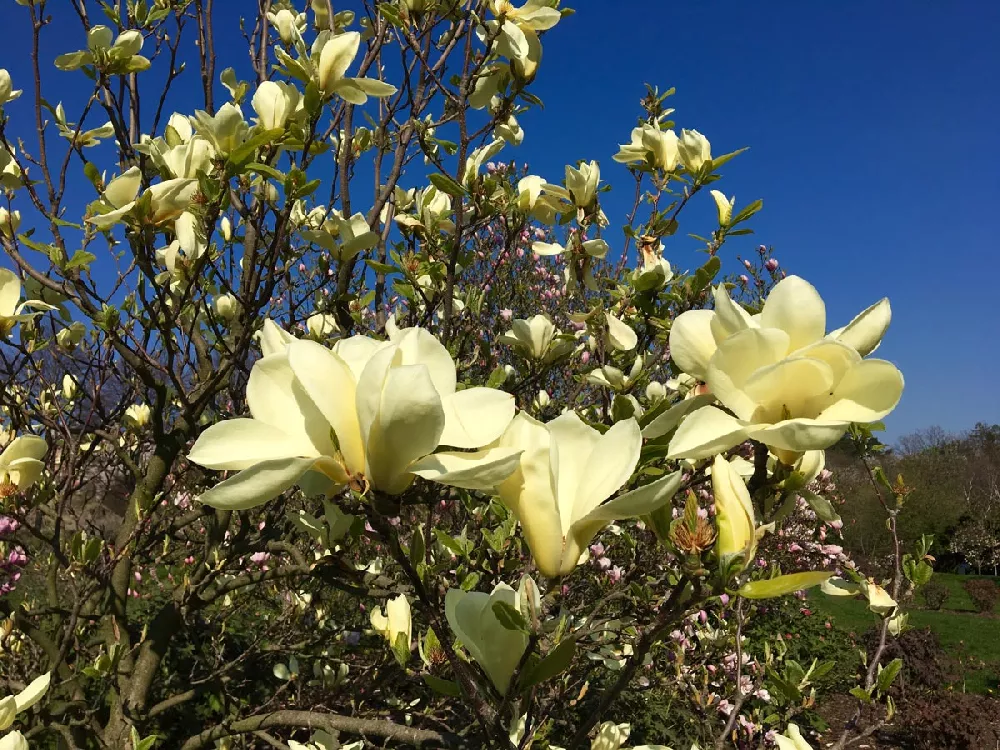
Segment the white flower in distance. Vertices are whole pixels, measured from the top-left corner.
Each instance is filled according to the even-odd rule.
[[[412,626],[410,605],[405,595],[400,594],[387,602],[384,609],[380,607],[373,609],[370,615],[370,622],[374,630],[387,640],[391,648],[395,646],[398,638],[402,636],[406,649],[409,650],[412,637]]]
[[[402,228],[410,230],[420,230],[427,233],[442,231],[447,233],[453,231],[455,226],[451,218],[452,208],[451,197],[433,186],[430,186],[416,193],[409,208],[411,212],[398,214],[393,218]]]
[[[296,86],[290,83],[272,81],[263,81],[253,96],[251,104],[258,117],[259,124],[268,130],[285,128],[289,120],[293,118],[300,106],[302,99],[301,93]]]
[[[458,640],[470,655],[480,666],[500,693],[505,695],[510,685],[510,681],[527,646],[528,635],[520,630],[509,630],[498,619],[493,608],[494,603],[501,602],[518,609],[518,596],[516,591],[506,584],[501,583],[496,586],[491,594],[480,592],[469,592],[453,588],[448,590],[445,601],[447,621]]]
[[[21,216],[20,211],[16,210],[10,211],[6,208],[0,207],[0,235],[4,236],[8,238],[13,238],[19,227],[21,222]]]
[[[539,314],[527,319],[517,319],[513,321],[511,330],[501,336],[500,341],[514,348],[527,358],[550,362],[560,359],[573,351],[576,345],[573,341],[560,338],[562,334],[547,315]]]
[[[200,500],[215,507],[246,509],[265,503],[297,484],[314,494],[330,494],[347,485],[359,490],[370,488],[393,496],[406,490],[417,476],[444,484],[471,489],[490,489],[507,477],[517,464],[518,450],[504,447],[467,452],[494,442],[510,422],[514,412],[513,396],[487,387],[457,390],[455,365],[444,346],[424,329],[413,328],[395,332],[389,343],[359,336],[339,341],[332,350],[312,341],[292,339],[276,352],[281,337],[273,334],[260,337],[266,356],[253,365],[246,391],[251,418],[227,420],[207,429],[193,446],[188,460],[208,468],[240,472],[201,496]],[[441,445],[465,450],[435,452]]]
[[[824,303],[815,289],[799,277],[791,276],[778,283],[769,295],[759,316],[752,317],[717,288],[715,311],[691,311],[678,317],[670,334],[671,355],[680,369],[706,382],[709,393],[733,414],[711,405],[696,410],[681,423],[670,444],[670,457],[701,458],[711,456],[751,438],[770,446],[785,463],[794,463],[798,453],[829,447],[843,435],[852,423],[870,423],[881,419],[894,409],[903,391],[903,376],[891,362],[861,357],[876,347],[889,322],[888,301],[873,305],[844,329],[825,335],[826,313]]]
[[[629,164],[639,162],[643,162],[652,168],[673,171],[679,162],[678,137],[673,130],[662,131],[656,124],[646,123],[632,130],[630,143],[621,145],[620,150],[613,158],[616,162]]]
[[[138,167],[133,167],[109,182],[102,194],[102,199],[99,205],[104,212],[86,219],[100,229],[105,229],[117,223],[134,212],[139,203],[139,189],[141,185],[141,174]],[[161,182],[151,186],[142,195],[143,200],[148,194],[150,203],[150,213],[142,218],[150,223],[157,226],[177,219],[191,204],[198,189],[197,179],[178,178]]]
[[[604,434],[584,423],[575,413],[569,412],[544,425],[522,412],[516,416],[500,440],[500,446],[523,450],[516,470],[497,488],[501,500],[518,518],[538,569],[547,576],[565,575],[573,571],[586,547],[599,531],[613,521],[647,514],[668,502],[680,485],[682,475],[678,472],[604,502],[629,481],[639,459],[642,440],[637,422],[631,418],[617,423]]]
[[[44,695],[50,684],[50,673],[46,673],[32,681],[25,689],[15,695],[5,697],[0,702],[0,731],[5,731],[11,726],[17,714],[24,712],[36,704]],[[3,742],[7,742],[10,734],[0,744],[0,748],[3,748]],[[16,743],[9,746],[13,748],[20,747]]]
[[[315,65],[315,80],[321,92],[327,96],[337,95],[352,104],[365,104],[369,95],[380,98],[392,95],[397,88],[376,79],[346,77],[345,73],[357,56],[361,41],[361,35],[357,32],[350,32],[334,35],[327,31],[319,34],[312,47],[311,57]],[[287,55],[283,56],[280,51],[276,51],[278,58],[284,62]]]
[[[23,491],[36,482],[44,470],[43,458],[47,450],[47,443],[40,437],[27,435],[14,438],[8,445],[3,444],[2,432],[0,435],[0,499],[6,492]]]

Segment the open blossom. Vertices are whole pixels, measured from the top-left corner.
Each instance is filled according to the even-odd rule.
[[[5,731],[11,726],[17,714],[26,711],[37,703],[44,695],[49,687],[51,675],[47,673],[32,681],[25,689],[18,693],[0,699],[0,731]],[[4,747],[4,743],[8,743],[8,738],[13,736],[9,733],[0,743],[0,749]],[[21,747],[16,744],[9,744],[13,748]],[[15,731],[13,735],[18,735]]]
[[[518,518],[538,569],[547,576],[566,575],[573,571],[590,542],[599,531],[613,521],[647,514],[668,502],[680,485],[681,475],[677,472],[605,502],[629,480],[639,460],[641,438],[638,425],[633,418],[619,422],[603,435],[587,425],[574,412],[568,412],[545,425],[523,413],[517,414],[500,441],[500,445],[522,450],[517,469],[498,488],[501,500]]]
[[[247,387],[247,401],[252,417],[221,422],[206,430],[192,448],[188,459],[208,468],[240,472],[199,497],[202,502],[217,507],[245,509],[267,502],[298,483],[311,494],[330,494],[348,485],[359,490],[370,488],[393,495],[406,491],[417,475],[444,484],[472,489],[490,489],[509,475],[516,465],[519,450],[507,447],[467,451],[489,445],[501,435],[515,413],[512,396],[490,388],[456,389],[455,365],[445,347],[424,329],[393,330],[388,343],[358,335],[338,342],[332,350],[314,341],[298,340],[271,324],[260,339],[266,356],[253,365]],[[443,445],[464,450],[438,451]]]
[[[670,443],[670,457],[705,458],[749,439],[760,440],[791,464],[801,452],[826,448],[836,442],[853,423],[871,423],[884,417],[897,405],[903,389],[903,377],[890,361],[862,358],[877,346],[889,323],[889,306],[886,300],[870,307],[844,328],[826,335],[826,308],[816,289],[800,278],[792,275],[775,285],[759,315],[753,317],[731,300],[723,288],[716,289],[716,310],[688,311],[677,318],[670,335],[671,358],[683,371],[706,382],[709,393],[732,414],[712,405],[692,412],[681,424]]]
[[[40,477],[44,469],[43,458],[47,450],[46,441],[41,437],[26,435],[15,438],[5,446],[2,441],[2,433],[0,433],[0,499],[13,490],[22,491],[34,484]]]
[[[405,595],[400,594],[387,602],[383,611],[381,607],[374,609],[370,614],[370,622],[372,626],[389,644],[390,648],[394,647],[398,638],[402,636],[405,647],[409,650],[412,637],[412,626],[410,605]]]

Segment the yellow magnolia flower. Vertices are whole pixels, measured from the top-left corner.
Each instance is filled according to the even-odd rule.
[[[631,134],[631,143],[620,145],[620,151],[612,157],[616,162],[629,164],[639,162],[644,162],[653,168],[669,171],[675,170],[679,160],[678,137],[673,130],[662,131],[656,124],[646,123],[634,129]]]
[[[0,207],[0,234],[8,238],[12,238],[19,228],[21,221],[21,216],[20,211],[16,210],[10,211],[6,208]]]
[[[310,336],[320,340],[324,339],[339,331],[340,329],[335,316],[331,314],[316,313],[312,315],[307,319],[306,324],[307,330]]]
[[[711,161],[711,150],[710,143],[706,137],[696,130],[683,129],[677,145],[680,159],[687,170],[692,173],[698,172],[704,164]]]
[[[57,309],[54,306],[40,300],[33,300],[21,301],[22,293],[22,287],[19,277],[11,270],[4,268],[0,268],[0,341],[9,336],[17,324],[30,320],[45,311]],[[25,313],[25,309],[35,309],[37,312]]]
[[[0,110],[6,104],[16,99],[22,94],[22,90],[14,90],[11,77],[7,69],[0,69]]]
[[[402,635],[407,648],[409,649],[412,638],[412,626],[410,605],[405,595],[400,594],[387,602],[384,611],[382,607],[374,608],[370,614],[370,622],[374,630],[386,639],[390,646],[394,647],[398,637]]]
[[[549,576],[566,575],[573,571],[587,546],[598,532],[613,521],[647,514],[668,502],[680,485],[682,475],[678,472],[604,502],[628,482],[639,460],[642,439],[637,422],[631,418],[617,423],[604,434],[587,425],[572,411],[544,424],[522,412],[516,416],[500,440],[500,446],[523,451],[516,469],[498,488],[500,499],[515,515],[521,524],[536,565],[543,574]]]
[[[228,155],[243,144],[250,135],[250,126],[245,121],[240,107],[232,102],[227,102],[213,115],[203,110],[196,110],[192,124],[196,132],[210,143],[218,153],[224,156]]]
[[[133,167],[114,179],[106,186],[99,204],[106,212],[88,218],[87,222],[91,223],[100,229],[106,229],[119,222],[131,213],[137,206],[142,177],[138,167]],[[160,225],[177,219],[191,204],[198,189],[198,181],[192,178],[176,178],[158,183],[145,190],[142,197],[150,196],[151,214],[145,218],[154,225]]]
[[[335,35],[323,30],[318,36],[312,47],[311,56],[315,69],[314,78],[321,92],[327,96],[337,95],[352,104],[365,104],[369,95],[380,98],[392,95],[397,89],[393,86],[376,79],[346,77],[345,73],[357,56],[361,41],[361,34],[357,32],[348,32]],[[281,61],[287,64],[291,59],[279,50],[275,53]]]
[[[717,532],[716,551],[724,566],[730,558],[741,554],[746,561],[752,556],[757,537],[754,509],[748,489],[736,468],[721,455],[717,455],[713,461],[712,472],[712,485],[715,502]]]
[[[0,497],[4,496],[5,492],[23,491],[36,482],[44,470],[43,458],[47,450],[46,441],[40,437],[29,435],[14,438],[7,446],[0,442]]]
[[[576,344],[571,340],[562,338],[562,334],[547,315],[539,314],[527,319],[517,319],[513,321],[511,330],[500,336],[499,340],[515,349],[527,358],[550,362],[560,359],[574,350]]]
[[[522,7],[515,7],[510,0],[490,0],[490,9],[498,20],[489,22],[487,27],[491,30],[496,28],[496,24],[500,25],[497,51],[512,61],[515,70],[522,78],[529,79],[534,77],[541,59],[541,44],[537,32],[547,30],[555,26],[561,18],[561,13],[543,0],[528,0]]]
[[[518,596],[516,591],[506,584],[500,582],[490,594],[479,592],[467,592],[456,588],[449,589],[446,595],[446,620],[459,641],[469,654],[480,666],[500,693],[505,695],[510,685],[510,681],[520,661],[528,642],[528,635],[520,630],[508,630],[497,618],[493,609],[494,603],[501,602],[518,609]]]
[[[710,192],[716,204],[719,225],[724,227],[728,225],[731,219],[733,208],[735,204],[735,196],[728,199],[722,191],[712,190]]]
[[[779,734],[775,736],[775,740],[778,750],[813,750],[811,745],[808,744],[802,736],[798,727],[794,724],[789,724],[785,735]]]
[[[13,731],[0,738],[0,750],[29,750],[29,746],[24,736],[18,731]]]
[[[681,423],[670,444],[670,457],[701,458],[711,456],[751,438],[770,446],[787,463],[793,463],[803,451],[824,449],[837,441],[853,423],[870,423],[883,418],[895,408],[903,389],[903,376],[890,361],[862,358],[862,352],[873,351],[890,320],[887,300],[870,307],[845,328],[825,336],[826,306],[812,285],[793,275],[776,284],[759,315],[751,317],[720,288],[716,289],[714,311],[691,311],[676,318],[670,336],[671,357],[687,373],[706,382],[709,393],[736,416],[712,405],[697,409]]]
[[[194,444],[188,459],[207,468],[240,472],[201,496],[200,500],[215,507],[246,509],[265,503],[297,484],[314,494],[330,494],[348,484],[360,491],[368,487],[394,496],[406,490],[417,475],[439,483],[471,489],[490,489],[507,477],[517,464],[518,451],[507,447],[467,451],[487,445],[499,438],[515,413],[513,396],[487,387],[457,390],[455,365],[444,346],[425,330],[417,328],[395,331],[389,343],[359,336],[339,341],[331,351],[315,341],[284,339],[273,325],[260,336],[265,356],[252,367],[246,395],[251,417],[225,421],[208,428]],[[464,450],[434,452],[444,445]]]
[[[451,218],[452,208],[451,197],[433,186],[417,191],[407,207],[408,213],[397,213],[394,218],[398,225],[404,229],[428,232],[442,231],[447,233],[453,231],[455,227]]]
[[[42,698],[49,687],[51,674],[47,673],[32,681],[27,687],[16,695],[8,696],[0,700],[0,731],[7,730],[12,724],[17,714],[24,712],[36,704]],[[0,748],[3,748],[3,742],[8,742],[9,734],[0,744]],[[9,747],[19,747],[15,743]]]
[[[123,420],[127,427],[136,430],[140,430],[149,424],[151,417],[151,410],[148,404],[135,404],[128,407],[125,412]]]
[[[288,9],[282,9],[276,12],[267,12],[267,18],[271,25],[276,29],[283,44],[292,45],[301,38],[301,34],[305,31],[307,23],[306,13],[297,13]]]
[[[141,32],[135,29],[124,31],[115,38],[113,30],[103,25],[98,25],[90,28],[87,35],[88,50],[81,50],[61,55],[56,58],[55,65],[58,69],[65,71],[77,70],[85,65],[93,65],[106,73],[117,74],[140,72],[150,68],[150,60],[138,54],[141,50],[144,41]]]
[[[268,130],[285,128],[290,119],[296,115],[297,111],[301,111],[302,95],[296,86],[290,83],[270,81],[261,82],[251,101],[252,106],[258,117],[259,124]]]

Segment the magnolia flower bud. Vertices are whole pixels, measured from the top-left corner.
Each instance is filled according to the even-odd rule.
[[[228,217],[223,216],[220,222],[220,232],[225,242],[231,241],[232,237],[232,225]]]
[[[711,160],[710,141],[697,130],[686,130],[682,131],[678,146],[680,159],[689,172],[695,173],[699,171],[705,163]]]
[[[373,628],[386,639],[391,648],[409,651],[411,647],[412,632],[411,611],[409,603],[405,595],[401,594],[387,602],[384,610],[380,607],[370,612],[370,621]]]
[[[226,321],[232,320],[238,313],[238,307],[237,300],[231,294],[223,294],[215,299],[213,306],[217,316]]]
[[[0,207],[0,234],[8,238],[12,238],[20,226],[21,218],[20,212],[16,210],[10,212],[5,208]]]
[[[306,323],[307,329],[310,335],[316,338],[325,338],[339,331],[339,326],[334,315],[318,313],[309,317]]]
[[[127,427],[137,431],[149,424],[151,417],[151,412],[150,407],[146,404],[131,405],[127,408],[123,420]]]
[[[737,555],[749,556],[755,541],[755,525],[754,510],[748,490],[741,477],[727,460],[718,454],[713,461],[712,472],[712,488],[715,499],[717,531],[716,552],[724,564],[727,559]]]
[[[270,81],[264,81],[260,85],[254,95],[251,103],[254,110],[257,114],[260,125],[269,130],[285,128],[288,121],[294,114],[301,100],[301,94],[295,85],[290,83]]]
[[[597,188],[600,181],[600,168],[596,161],[581,163],[580,168],[566,167],[566,187],[572,196],[573,202],[578,208],[589,208],[596,200]]]
[[[62,382],[62,392],[63,398],[67,401],[71,401],[75,399],[79,390],[75,379],[68,373],[64,375]]]

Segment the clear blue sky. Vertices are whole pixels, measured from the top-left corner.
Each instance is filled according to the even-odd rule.
[[[602,197],[613,228],[621,224],[630,196],[628,174],[610,159],[634,125],[644,81],[679,90],[673,101],[679,127],[694,127],[710,137],[715,154],[750,145],[751,150],[726,166],[720,188],[743,204],[762,197],[766,205],[753,224],[758,233],[727,244],[730,255],[751,253],[758,242],[772,245],[783,267],[814,282],[827,301],[831,329],[882,296],[890,296],[895,319],[879,355],[897,362],[908,382],[902,403],[887,422],[889,439],[933,423],[957,432],[979,421],[1000,422],[1000,321],[995,302],[1000,253],[993,219],[1000,204],[1000,3],[975,0],[958,4],[887,0],[871,3],[691,1],[687,2],[576,0],[577,13],[545,36],[543,61],[536,89],[546,108],[521,118],[527,134],[523,146],[503,152],[551,179],[560,179],[564,165],[583,158],[600,160],[603,175],[619,189]],[[667,256],[680,268],[692,268],[699,258],[685,232],[708,233],[715,211],[707,194],[667,246]],[[30,88],[28,29],[20,15],[0,54],[0,66],[10,69],[17,86]],[[60,73],[42,62],[52,99],[64,99],[69,113],[80,111],[74,102],[88,93],[77,76]],[[55,53],[85,46],[74,23],[59,24],[50,38]],[[29,126],[31,91],[10,109]],[[197,105],[198,85],[190,70],[187,83],[192,108]],[[227,0],[223,12],[236,15],[243,4]],[[57,1],[52,12],[69,12]],[[93,198],[87,185],[81,203]]]
[[[622,188],[603,199],[613,224],[622,220],[611,211],[631,198],[611,155],[627,138],[645,81],[678,89],[673,99],[678,126],[696,128],[709,137],[717,154],[750,145],[750,150],[726,166],[721,187],[742,205],[760,196],[766,205],[754,222],[756,236],[735,239],[729,250],[749,254],[758,241],[772,246],[783,267],[812,281],[827,301],[830,327],[838,326],[883,295],[891,298],[894,322],[878,355],[897,362],[908,382],[901,404],[886,422],[889,439],[933,423],[957,432],[979,421],[1000,422],[1000,313],[997,306],[1000,251],[996,222],[1000,209],[1000,2],[937,3],[895,0],[872,2],[605,2],[577,0],[578,13],[547,36],[538,87],[546,111],[523,119],[527,137],[521,148],[536,171],[556,176],[563,163],[582,158],[598,158],[605,174]],[[667,253],[684,266],[696,241],[679,236],[667,244]],[[705,195],[705,221],[712,221],[711,199]],[[681,225],[681,232],[711,229]]]

